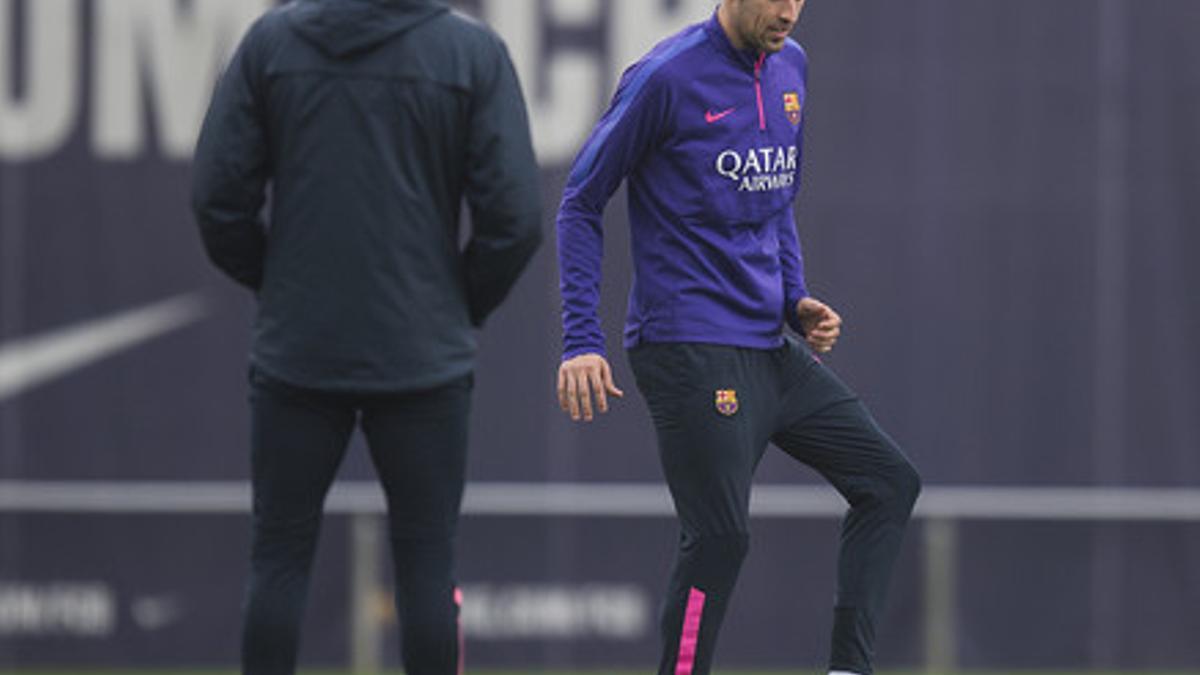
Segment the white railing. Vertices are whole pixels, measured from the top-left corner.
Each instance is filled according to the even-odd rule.
[[[957,664],[955,554],[960,520],[1121,521],[1200,521],[1200,489],[1176,488],[1021,487],[971,487],[925,486],[913,515],[928,522],[923,529],[925,664],[929,672],[951,672]],[[249,512],[250,486],[244,482],[202,482],[0,481],[0,513],[83,513],[94,514],[161,513],[221,514]],[[646,483],[487,483],[469,483],[464,498],[463,513],[470,517],[672,517],[674,512],[665,486]],[[356,673],[377,673],[382,669],[381,628],[369,602],[379,583],[385,505],[382,492],[375,482],[342,482],[335,485],[326,502],[326,512],[351,516],[351,665]],[[769,484],[755,486],[750,509],[755,518],[838,518],[845,512],[845,504],[834,491],[826,487]]]

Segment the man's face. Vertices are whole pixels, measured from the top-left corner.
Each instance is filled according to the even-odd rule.
[[[797,22],[806,0],[727,0],[733,30],[742,43],[741,47],[756,49],[763,52],[774,53],[783,49],[787,38]]]

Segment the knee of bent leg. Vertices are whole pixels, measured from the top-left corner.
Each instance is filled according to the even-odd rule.
[[[863,480],[855,485],[849,496],[852,505],[881,510],[890,518],[907,519],[921,490],[921,478],[915,468],[898,450],[892,459],[878,466]]]
[[[915,467],[907,460],[903,460],[895,465],[888,473],[889,492],[894,508],[901,511],[906,515],[910,513],[920,493],[922,486],[921,478]]]

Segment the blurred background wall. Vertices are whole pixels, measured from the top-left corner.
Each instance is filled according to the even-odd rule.
[[[1194,488],[1200,480],[1200,12],[1196,0],[810,0],[797,34],[811,61],[799,227],[811,289],[846,318],[844,337],[828,363],[858,390],[934,486],[1064,486],[1110,488]],[[253,300],[209,268],[189,214],[189,155],[215,79],[239,36],[270,0],[0,0],[0,491],[37,481],[244,481],[248,472],[245,357]],[[11,506],[0,512],[0,668],[43,664],[136,665],[233,664],[249,526],[243,514],[58,513]],[[1200,668],[1200,523],[1193,520],[1024,520],[974,520],[960,527],[953,552],[955,660],[976,667]],[[670,517],[468,517],[460,542],[473,665],[648,666],[656,657],[656,607],[677,533]],[[560,339],[553,237],[481,339],[470,475],[474,483],[657,484],[660,478],[651,428],[617,343],[630,276],[623,190],[607,212],[603,315],[626,399],[593,426],[574,426],[556,409],[552,389]],[[528,98],[543,177],[548,235],[569,162],[603,109],[622,69],[657,40],[711,13],[713,0],[462,0],[456,6],[487,21],[507,40]],[[823,517],[759,519],[718,657],[724,665],[819,667],[825,657],[837,521]],[[336,663],[347,660],[348,522],[336,515],[326,522],[306,628],[305,662]],[[908,537],[879,647],[885,666],[913,666],[925,659],[924,520]],[[759,471],[762,484],[820,484],[815,474],[772,453]],[[373,478],[360,447],[343,468],[348,482]]]

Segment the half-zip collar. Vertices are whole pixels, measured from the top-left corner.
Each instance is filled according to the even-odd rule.
[[[765,64],[766,52],[762,52],[754,65],[754,79],[760,130],[766,130],[766,120],[765,116],[761,77],[763,64]]]
[[[753,75],[759,125],[760,132],[766,130],[766,120],[764,107],[762,81],[763,73],[769,53],[752,48],[746,49],[739,49],[734,46],[725,31],[718,18],[718,11],[714,10],[713,14],[705,25],[706,32],[718,51]]]
[[[753,48],[739,49],[734,46],[720,23],[716,9],[704,27],[709,38],[720,51],[736,63],[744,67],[748,72],[754,70],[756,63],[765,62],[765,58],[770,55]]]

